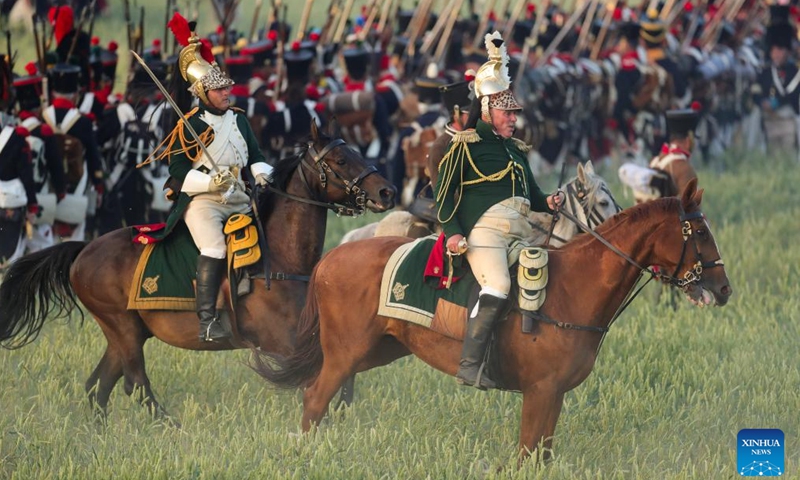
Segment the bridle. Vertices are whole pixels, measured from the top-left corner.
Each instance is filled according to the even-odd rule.
[[[582,210],[589,229],[593,230],[605,221],[603,214],[598,207],[598,202],[593,202],[592,206],[589,203],[589,193],[582,181],[574,182],[567,185],[567,204],[573,215],[577,215],[577,209],[575,205],[576,199]],[[605,183],[596,188],[601,192],[605,192],[612,201],[617,214],[623,209],[616,201]],[[585,229],[578,225],[579,231],[583,232]]]
[[[714,261],[703,261],[701,253],[690,220],[699,218],[704,219],[704,215],[699,210],[688,214],[683,211],[683,207],[679,203],[680,219],[682,226],[683,245],[680,259],[676,266],[675,270],[671,276],[662,276],[667,283],[685,290],[692,284],[700,282],[703,270],[725,265],[720,256]],[[679,272],[680,266],[684,261],[690,237],[693,241],[692,244],[694,248],[695,258],[695,262],[690,269],[685,272],[682,279],[676,278]]]
[[[590,203],[590,194],[583,183],[577,178],[566,185],[565,204],[561,208],[560,213],[564,213],[565,209],[569,211],[572,217],[580,219],[581,213],[586,220],[586,225],[581,221],[575,222],[579,232],[594,229],[605,221],[603,214],[598,207],[596,202]],[[597,190],[607,193],[614,205],[617,213],[623,210],[616,201],[605,183],[601,183]],[[551,238],[565,244],[570,240],[562,238],[554,233],[550,233]],[[531,226],[543,233],[549,233],[549,232],[533,222]],[[558,218],[554,217],[553,221],[556,222]]]
[[[267,187],[272,192],[299,202],[319,206],[336,212],[337,216],[359,216],[365,213],[366,207],[366,191],[361,188],[362,182],[370,175],[377,173],[377,169],[373,166],[366,166],[353,180],[347,180],[329,166],[325,160],[326,156],[338,147],[346,146],[346,142],[341,139],[334,139],[317,152],[313,142],[309,141],[306,145],[305,151],[299,154],[304,156],[297,168],[305,188],[311,198],[307,198],[296,196],[270,186]],[[312,189],[306,177],[305,169],[318,175],[321,187],[324,191],[329,184],[343,188],[348,196],[346,201],[341,203],[334,203],[318,196]]]
[[[690,221],[696,219],[705,217],[700,210],[688,213],[684,212],[683,207],[679,202],[679,221],[683,238],[683,242],[680,258],[672,275],[667,275],[644,267],[609,242],[594,230],[588,229],[587,233],[592,235],[613,252],[638,269],[642,274],[646,273],[671,285],[686,290],[690,285],[701,282],[703,270],[725,265],[720,257],[712,261],[703,261],[695,233]],[[694,247],[695,263],[684,273],[683,278],[677,278],[681,266],[684,262],[690,238]],[[575,217],[566,212],[560,212],[583,229],[589,228]]]
[[[310,198],[294,195],[267,184],[264,188],[276,194],[298,202],[317,206],[334,211],[339,216],[358,216],[363,214],[366,208],[366,191],[359,187],[365,178],[378,171],[374,166],[369,166],[364,169],[351,181],[345,179],[327,164],[325,157],[337,147],[347,146],[343,139],[333,139],[318,152],[314,146],[314,142],[308,141],[304,152],[297,154],[302,156],[301,162],[297,165],[296,169]],[[305,174],[305,170],[317,173],[323,190],[327,188],[328,183],[343,187],[348,196],[347,200],[342,204],[333,203],[317,196],[312,189]],[[270,290],[271,280],[284,280],[308,282],[311,278],[307,275],[288,274],[283,272],[271,272],[265,233],[259,220],[257,224],[259,238],[263,239],[265,287]],[[259,217],[256,201],[251,201],[251,205],[257,218]]]
[[[678,287],[685,292],[692,284],[699,283],[705,270],[725,265],[720,257],[712,261],[703,261],[695,233],[690,220],[705,218],[701,211],[686,213],[679,200],[679,220],[683,241],[680,258],[672,275],[668,275],[656,270],[644,267],[629,256],[582,222],[577,217],[566,211],[559,212],[582,229],[593,236],[604,245],[627,262],[639,270],[639,276],[614,314],[606,327],[599,327],[573,324],[552,319],[538,312],[533,312],[531,316],[537,320],[565,329],[588,331],[605,334],[613,323],[651,280],[658,279],[674,287]],[[695,261],[689,269],[683,274],[682,278],[678,278],[681,266],[684,262],[691,238],[694,249]],[[639,286],[641,278],[649,274],[648,279]]]

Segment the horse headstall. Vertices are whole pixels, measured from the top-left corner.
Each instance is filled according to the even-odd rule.
[[[694,219],[705,218],[702,212],[698,210],[690,213],[685,213],[681,206],[680,211],[679,220],[681,224],[681,232],[683,239],[683,244],[680,258],[676,266],[675,272],[671,276],[661,275],[666,282],[685,290],[693,284],[698,283],[702,280],[702,272],[706,269],[725,265],[721,257],[713,261],[704,262],[695,236],[695,232],[690,221]],[[695,263],[684,273],[683,278],[677,278],[678,272],[684,260],[688,244],[690,239],[692,239],[695,253]]]
[[[333,185],[335,181],[343,188],[348,196],[348,200],[340,204],[329,203],[327,207],[336,212],[336,216],[359,216],[365,213],[367,201],[366,192],[360,186],[364,179],[373,173],[377,173],[377,169],[373,166],[367,166],[353,180],[347,180],[337,172],[325,161],[325,157],[337,147],[346,147],[346,142],[342,139],[333,139],[318,152],[314,146],[313,142],[308,142],[306,152],[313,161],[317,171],[322,189],[326,189],[329,182]],[[304,177],[307,188],[310,190]],[[304,159],[303,164],[307,164]]]

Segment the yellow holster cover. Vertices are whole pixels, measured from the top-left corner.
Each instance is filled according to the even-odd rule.
[[[521,250],[519,261],[518,276],[517,276],[519,288],[519,305],[521,309],[531,311],[537,311],[545,301],[546,297],[546,288],[549,276],[548,273],[548,251],[544,249],[536,247],[532,247]]]
[[[228,263],[235,269],[241,268],[255,263],[261,259],[261,252],[258,240],[258,235],[257,228],[252,219],[249,215],[241,214],[234,214],[228,220],[223,230],[227,237]]]

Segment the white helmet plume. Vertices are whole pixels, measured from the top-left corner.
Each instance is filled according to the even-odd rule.
[[[508,57],[506,47],[501,35],[497,30],[491,34],[486,34],[485,39],[485,44],[488,54],[489,60],[480,67],[475,78],[475,90],[478,97],[482,97],[495,94],[509,89],[511,81],[508,69]]]

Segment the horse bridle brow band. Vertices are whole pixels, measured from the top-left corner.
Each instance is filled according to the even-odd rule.
[[[335,139],[330,142],[319,152],[317,152],[312,143],[308,142],[308,150],[316,164],[323,160],[326,155],[335,148],[341,145],[345,145],[347,143],[342,139]]]

